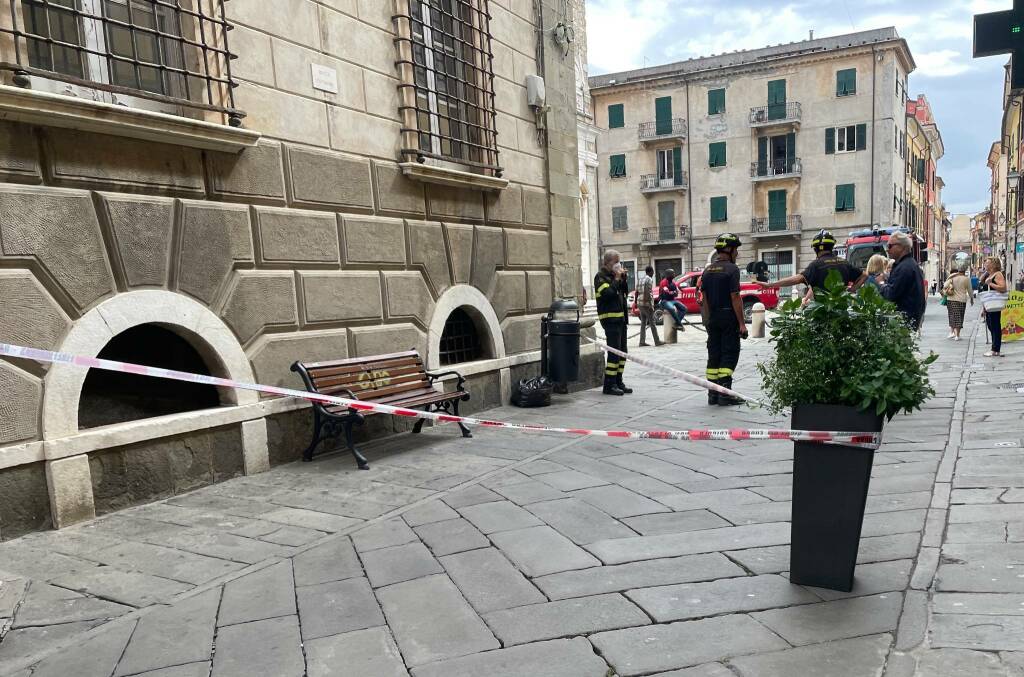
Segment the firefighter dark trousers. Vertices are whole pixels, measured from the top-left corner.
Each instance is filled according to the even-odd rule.
[[[708,338],[707,342],[708,358],[706,376],[708,380],[716,382],[727,382],[726,387],[730,387],[734,371],[738,363],[740,351],[740,330],[735,313],[732,309],[711,311],[707,330]]]
[[[606,320],[601,322],[602,327],[605,333],[607,343],[610,347],[627,353],[627,325],[624,321],[618,320],[611,321]],[[621,381],[625,366],[626,359],[609,352],[605,354],[607,357],[604,382],[606,386],[615,384]]]

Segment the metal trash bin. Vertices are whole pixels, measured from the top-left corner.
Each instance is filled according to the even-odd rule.
[[[574,301],[565,299],[552,302],[548,314],[542,318],[541,337],[541,372],[558,385],[579,380],[580,346],[580,308]]]

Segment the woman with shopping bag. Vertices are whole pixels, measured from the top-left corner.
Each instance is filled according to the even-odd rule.
[[[1001,261],[995,257],[990,257],[986,263],[987,275],[985,279],[987,290],[979,293],[978,297],[983,306],[983,312],[987,326],[992,338],[992,349],[984,354],[987,357],[1002,357],[1000,352],[1002,338],[1001,315],[1008,299],[1008,285],[1004,274],[1001,269]]]

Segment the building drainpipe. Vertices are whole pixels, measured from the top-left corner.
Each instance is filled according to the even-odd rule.
[[[871,173],[870,196],[870,219],[869,226],[873,227],[875,223],[875,142],[877,86],[877,49],[872,45],[872,113],[871,136]]]
[[[687,164],[687,172],[689,184],[686,194],[688,219],[689,223],[687,231],[688,245],[689,270],[694,270],[693,237],[693,232],[694,224],[693,219],[692,198],[693,188],[692,184],[693,178],[691,162],[691,141],[689,124],[691,120],[690,97],[690,81],[684,81],[685,85],[687,136],[686,150]]]

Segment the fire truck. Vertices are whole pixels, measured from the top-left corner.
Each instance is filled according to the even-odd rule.
[[[913,243],[913,256],[916,262],[920,265],[927,261],[927,244],[908,228],[902,226],[882,227],[877,226],[873,228],[860,230],[852,232],[846,242],[843,254],[850,264],[862,270],[866,269],[868,261],[875,254],[886,256],[888,239],[893,233],[902,232],[909,235]]]

